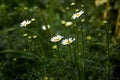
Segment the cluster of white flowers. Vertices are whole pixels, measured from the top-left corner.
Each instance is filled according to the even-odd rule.
[[[42,30],[47,30],[47,28],[50,29],[50,25],[47,25],[48,26],[42,25]],[[46,27],[48,27],[46,28]]]
[[[64,45],[68,45],[74,42],[72,41],[75,41],[75,38],[70,38],[62,40],[63,37],[64,36],[59,35],[55,35],[57,36],[53,36],[51,39],[51,42],[59,42],[61,39],[62,41],[61,44]]]
[[[84,12],[83,10],[82,10],[78,12],[74,14],[73,13],[72,19],[75,19],[80,17]]]

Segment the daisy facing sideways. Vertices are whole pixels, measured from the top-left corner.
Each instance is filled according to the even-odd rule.
[[[20,25],[21,27],[25,27],[32,22],[29,20],[25,20],[21,22]]]
[[[64,39],[61,43],[61,44],[66,45],[68,45],[74,42],[75,40],[75,38],[67,38],[69,39]]]
[[[84,12],[83,10],[82,10],[78,12],[74,14],[73,13],[72,19],[75,19],[80,17]]]
[[[58,42],[64,37],[60,35],[55,35],[57,36],[53,36],[51,39],[51,42]]]

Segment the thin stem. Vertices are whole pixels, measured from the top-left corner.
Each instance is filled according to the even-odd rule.
[[[73,47],[73,46],[70,45],[70,47],[74,55],[74,58],[77,69],[79,78],[77,79],[80,80],[80,74],[79,63],[78,59],[76,55],[76,53]]]
[[[73,57],[72,52],[73,52],[72,47],[71,45],[67,46],[70,48],[70,55],[72,65],[73,63],[73,58],[72,55]]]
[[[59,44],[57,41],[57,52],[59,56],[59,57],[61,61],[61,57]]]
[[[81,44],[82,52],[81,50],[82,55],[81,62],[81,79],[84,80],[85,80],[85,68],[84,70],[85,65],[84,60],[85,54],[84,50],[85,46],[84,41],[84,33],[83,29],[84,31],[83,26],[81,26]]]
[[[42,46],[40,39],[40,37],[38,37],[39,41],[38,39],[39,43],[40,53],[42,53],[42,57],[44,61],[46,58],[45,57],[45,53]]]
[[[46,31],[46,32],[48,36],[48,41],[49,41],[51,34],[50,30],[49,30],[47,21],[42,13],[41,9],[39,8],[38,7],[38,12],[39,12],[42,19],[44,23],[47,30]]]
[[[107,31],[106,34],[106,41],[107,45],[106,43],[107,47],[107,72],[108,76],[107,74],[107,80],[110,80],[110,63],[109,59],[110,51],[110,38],[109,33],[110,29],[109,28],[105,31]]]

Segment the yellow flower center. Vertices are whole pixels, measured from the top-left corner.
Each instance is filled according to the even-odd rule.
[[[55,41],[59,41],[60,40],[57,36],[57,38],[55,38]]]
[[[66,44],[69,44],[72,43],[68,40],[67,39]]]
[[[78,13],[76,13],[76,16],[79,17],[81,15]]]

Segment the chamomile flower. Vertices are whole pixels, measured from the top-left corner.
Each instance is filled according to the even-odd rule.
[[[81,19],[81,22],[84,22],[85,20],[86,19]]]
[[[75,5],[74,1],[73,3],[69,4],[72,6]]]
[[[29,36],[28,35],[28,39],[31,39],[33,37]]]
[[[86,38],[87,42],[88,41],[92,40],[92,38],[89,34]]]
[[[73,23],[69,21],[70,22],[66,22],[65,25],[67,27],[72,25]]]
[[[80,10],[78,9],[74,10],[77,12]]]
[[[57,45],[53,45],[52,48],[53,49],[57,49]]]
[[[69,8],[70,7],[66,7],[67,11]]]
[[[47,25],[47,28],[46,27],[45,25],[42,26],[42,30],[46,30],[48,29],[46,28],[50,29],[50,25]]]
[[[73,13],[72,19],[75,19],[80,17],[84,12],[83,10],[82,10],[78,12],[74,14]]]
[[[22,37],[25,37],[29,35],[26,33],[22,35],[24,36]]]
[[[37,38],[37,35],[34,35],[33,38]]]
[[[72,41],[75,41],[75,38],[67,38],[69,39],[65,39],[60,43],[64,45],[68,45],[74,42]]]
[[[35,18],[32,18],[31,21],[35,21]]]
[[[61,24],[65,24],[67,22],[63,20],[62,19]]]
[[[32,22],[29,20],[25,20],[21,22],[20,25],[21,27],[25,27]]]
[[[55,36],[51,38],[51,42],[56,42],[60,41],[63,37],[64,36],[58,35]]]

